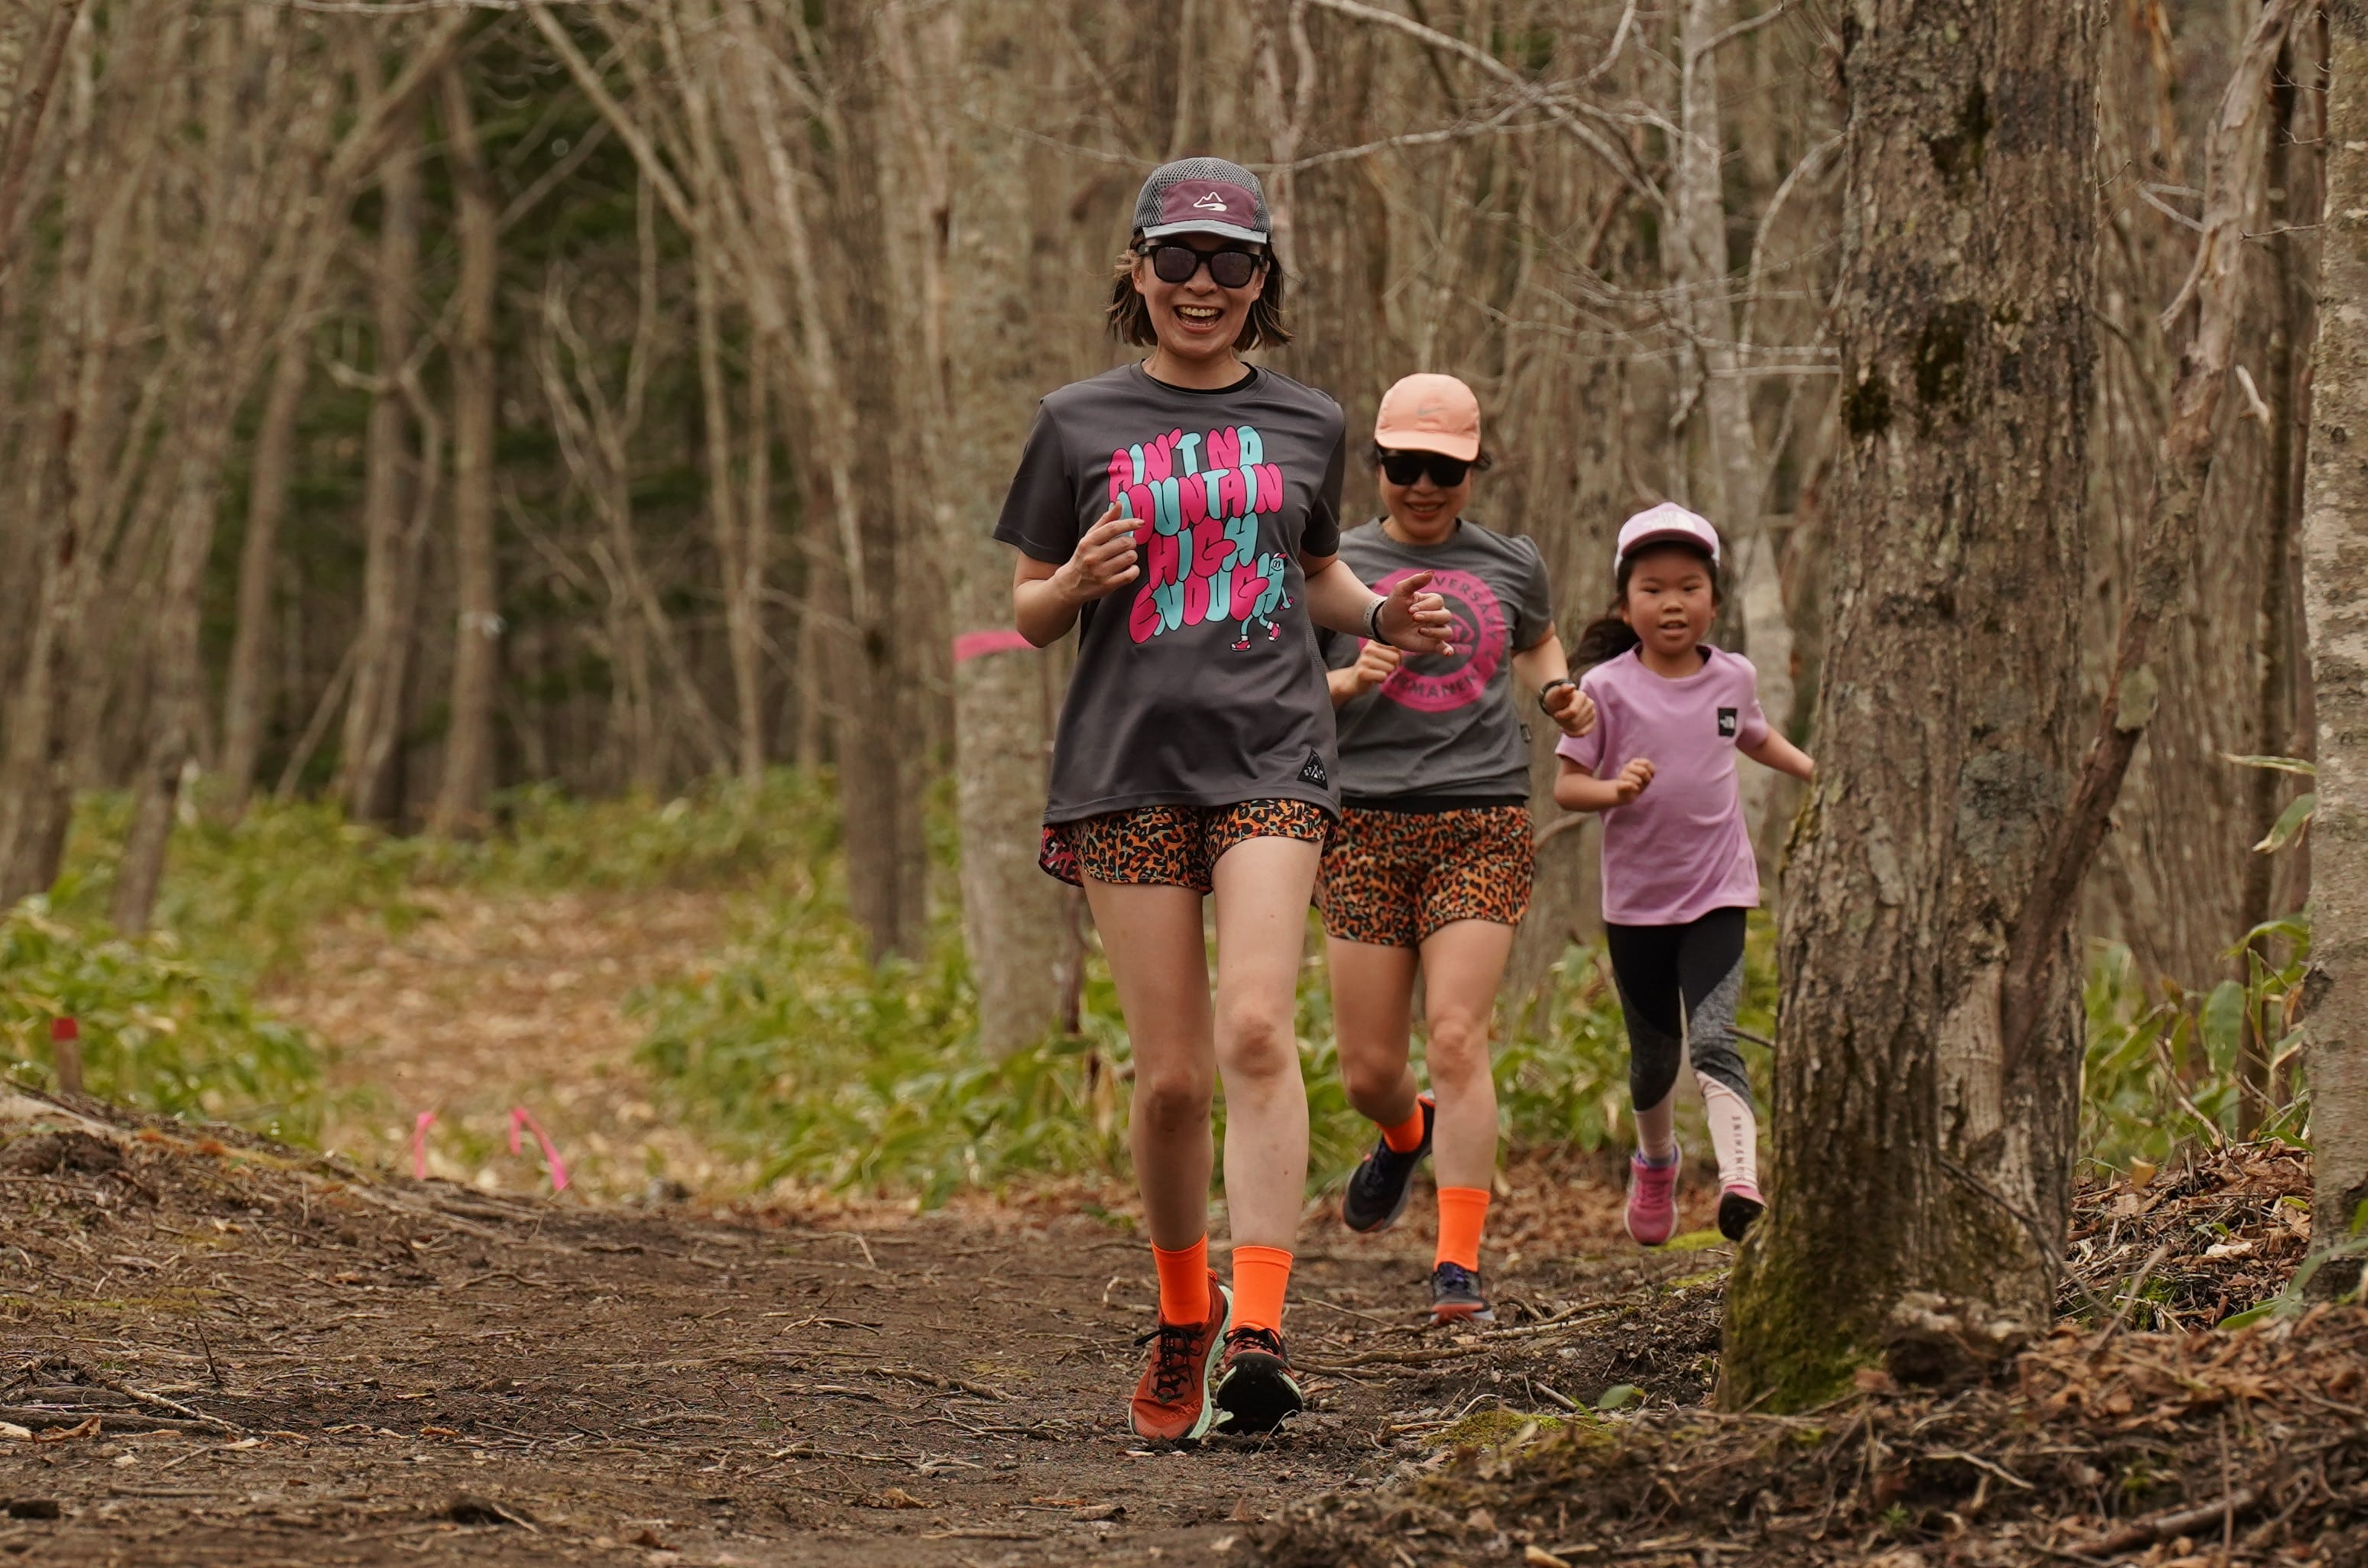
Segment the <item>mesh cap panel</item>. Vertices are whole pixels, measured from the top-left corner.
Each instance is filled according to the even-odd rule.
[[[1262,187],[1255,174],[1238,165],[1213,157],[1193,157],[1169,163],[1154,171],[1142,188],[1136,203],[1133,226],[1147,241],[1185,233],[1205,233],[1260,244],[1269,243],[1270,222]]]

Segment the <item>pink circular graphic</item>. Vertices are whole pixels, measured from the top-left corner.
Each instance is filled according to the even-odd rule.
[[[1479,700],[1504,660],[1508,639],[1505,612],[1496,594],[1480,576],[1456,570],[1436,570],[1429,587],[1443,597],[1452,617],[1452,654],[1409,656],[1379,687],[1382,696],[1417,711],[1444,713]],[[1416,570],[1400,568],[1372,585],[1384,595]]]

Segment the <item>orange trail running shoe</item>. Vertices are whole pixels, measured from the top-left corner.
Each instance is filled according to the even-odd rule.
[[[1160,1324],[1135,1342],[1151,1346],[1150,1359],[1131,1402],[1131,1427],[1140,1438],[1190,1444],[1205,1436],[1219,1415],[1212,1395],[1217,1350],[1231,1325],[1232,1294],[1212,1271],[1208,1276],[1210,1295],[1207,1319],[1196,1324]]]

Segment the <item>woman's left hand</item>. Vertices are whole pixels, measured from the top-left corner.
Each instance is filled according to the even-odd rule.
[[[1565,681],[1554,687],[1543,699],[1543,710],[1566,736],[1577,737],[1585,735],[1594,727],[1597,717],[1596,706],[1577,685]]]
[[[1451,654],[1452,617],[1440,594],[1428,589],[1434,574],[1428,570],[1412,573],[1396,584],[1385,598],[1377,622],[1383,640],[1405,653]]]

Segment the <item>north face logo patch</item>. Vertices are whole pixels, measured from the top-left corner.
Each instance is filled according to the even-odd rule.
[[[1718,734],[1723,738],[1733,738],[1737,734],[1738,723],[1738,709],[1731,707],[1722,707],[1717,710]]]
[[[1319,787],[1328,787],[1328,775],[1320,754],[1312,752],[1297,776],[1299,781]]]

